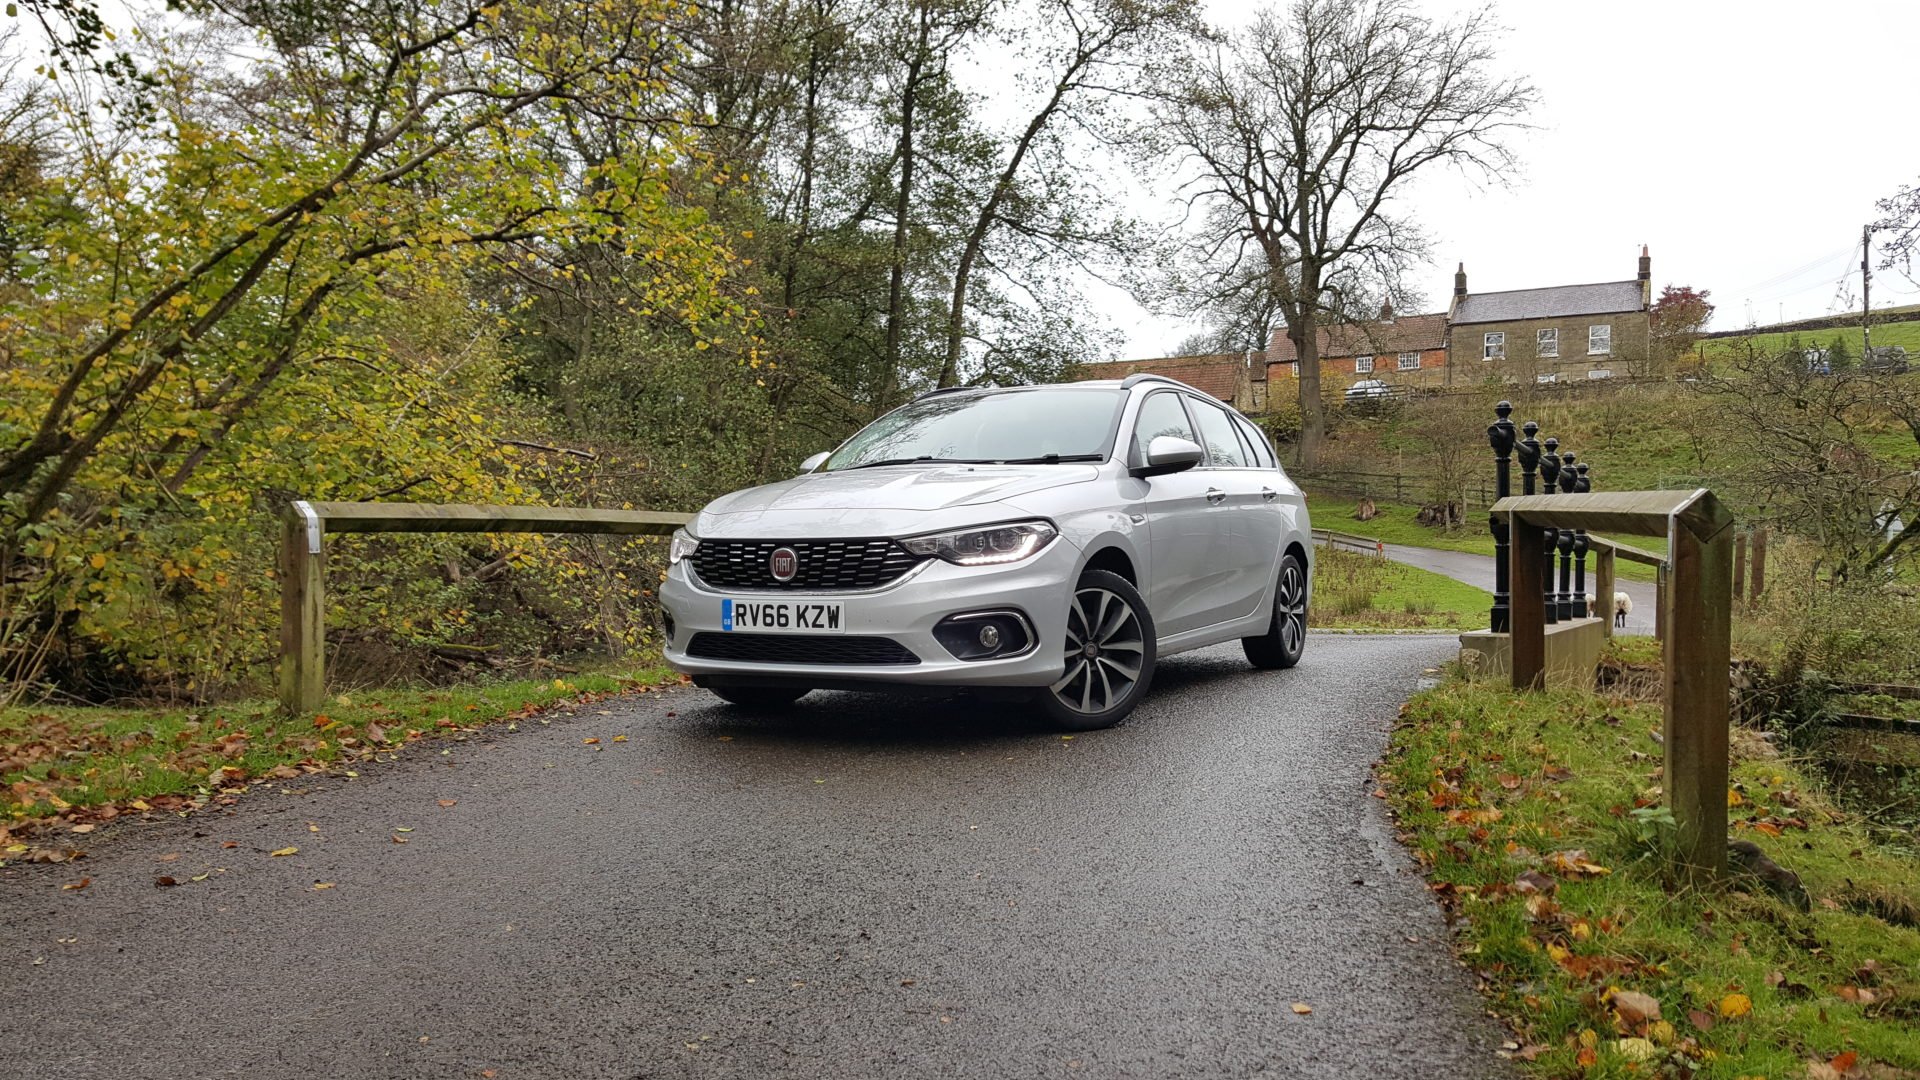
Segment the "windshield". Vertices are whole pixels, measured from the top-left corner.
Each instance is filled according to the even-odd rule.
[[[875,420],[834,453],[824,467],[830,471],[889,463],[940,462],[995,463],[1022,462],[1048,463],[1059,460],[1104,460],[1110,448],[1125,392],[1113,388],[1051,389],[942,394],[914,402]]]

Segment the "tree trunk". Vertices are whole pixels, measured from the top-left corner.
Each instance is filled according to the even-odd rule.
[[[1296,465],[1303,469],[1311,469],[1317,466],[1325,439],[1325,418],[1321,386],[1320,359],[1318,349],[1317,310],[1310,300],[1299,305],[1299,315],[1289,320],[1288,334],[1294,345],[1299,364],[1298,390],[1301,419],[1297,450]]]
[[[919,30],[915,50],[908,62],[901,106],[901,128],[899,140],[900,180],[894,207],[895,218],[883,363],[884,367],[874,405],[876,415],[892,406],[899,395],[902,336],[906,302],[904,277],[915,160],[913,139],[916,101],[930,35],[930,12],[922,5],[919,14]]]

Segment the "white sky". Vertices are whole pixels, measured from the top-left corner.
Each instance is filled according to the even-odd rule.
[[[1920,80],[1911,59],[1920,37],[1920,1],[1830,0],[1816,4],[1775,0],[1608,0],[1604,3],[1509,0],[1498,6],[1503,64],[1534,82],[1542,97],[1530,132],[1516,144],[1527,166],[1511,189],[1474,190],[1457,175],[1430,176],[1406,203],[1433,239],[1436,262],[1422,282],[1425,311],[1445,310],[1455,263],[1465,261],[1473,292],[1632,278],[1640,243],[1651,246],[1654,286],[1686,284],[1712,292],[1715,330],[1825,314],[1860,302],[1859,237],[1876,200],[1920,179]],[[1093,286],[1093,302],[1127,337],[1125,356],[1164,355],[1195,326],[1146,311],[1121,290]],[[1874,274],[1873,306],[1920,302],[1920,288],[1893,271]],[[1252,5],[1214,0],[1215,20],[1238,22]],[[1460,10],[1457,4],[1422,3],[1436,17]]]

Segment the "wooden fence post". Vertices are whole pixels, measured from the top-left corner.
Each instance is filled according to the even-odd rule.
[[[283,522],[280,564],[282,611],[280,697],[283,708],[297,715],[314,712],[325,698],[325,640],[324,636],[325,576],[322,523],[305,501],[292,504]]]
[[[1755,530],[1750,555],[1751,571],[1749,577],[1750,603],[1758,603],[1764,591],[1765,583],[1765,561],[1768,542],[1768,530],[1763,527]]]
[[[1545,642],[1546,532],[1541,528],[1523,524],[1516,516],[1509,514],[1511,611],[1509,646],[1513,688],[1525,690],[1542,688],[1545,682],[1546,650]]]
[[[1668,592],[1676,599],[1664,639],[1664,784],[1678,827],[1682,871],[1698,883],[1723,873],[1726,863],[1731,578],[1733,545],[1730,524],[1721,521],[1719,530],[1703,538],[1681,521],[1671,531],[1673,579]]]
[[[1668,636],[1668,619],[1669,613],[1671,553],[1668,562],[1662,564],[1656,568],[1655,637],[1664,641]]]
[[[1603,619],[1602,633],[1605,638],[1613,638],[1615,630],[1615,604],[1613,595],[1616,589],[1615,578],[1615,553],[1612,544],[1596,549],[1594,571],[1594,610],[1590,613]]]
[[[1744,533],[1740,533],[1733,538],[1732,571],[1733,576],[1731,594],[1734,601],[1744,600],[1746,589],[1747,538]]]

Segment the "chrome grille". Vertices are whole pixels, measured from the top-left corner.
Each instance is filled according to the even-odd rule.
[[[836,635],[763,634],[732,632],[700,632],[693,636],[687,647],[687,655],[695,658],[767,663],[838,665],[914,665],[921,662],[916,655],[894,639],[878,636]]]
[[[701,580],[711,587],[724,590],[824,591],[873,589],[891,583],[931,556],[917,556],[889,538],[786,541],[702,540],[689,560]],[[798,570],[790,582],[775,581],[770,568],[771,554],[780,547],[790,547],[797,555]]]

